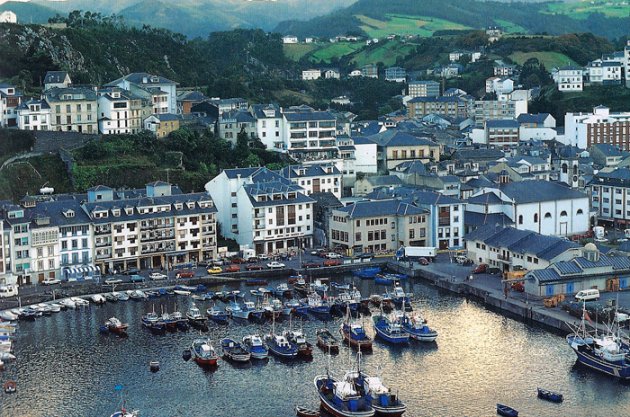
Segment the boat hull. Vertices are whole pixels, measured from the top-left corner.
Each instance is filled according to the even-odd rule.
[[[580,350],[571,346],[571,335],[567,336],[567,338],[569,345],[576,354],[578,362],[590,368],[617,378],[626,380],[630,379],[630,364],[626,363],[622,364],[618,363],[613,363],[605,361],[599,358],[590,350]]]
[[[399,417],[401,417],[406,411],[407,407],[403,404],[395,406],[382,407],[372,404],[373,409],[374,408],[376,416]]]
[[[361,351],[372,351],[372,341],[368,339],[366,340],[358,340],[353,338],[346,332],[340,330],[344,342],[353,348],[358,349]]]
[[[198,357],[195,357],[194,359],[197,364],[201,366],[216,366],[217,364],[218,358],[212,358],[206,359]]]
[[[335,417],[371,417],[375,415],[375,410],[370,405],[368,410],[354,411],[344,409],[340,409],[340,407],[336,406],[332,400],[328,398],[323,387],[325,376],[321,376],[315,378],[315,383],[320,399],[321,408],[330,414]]]

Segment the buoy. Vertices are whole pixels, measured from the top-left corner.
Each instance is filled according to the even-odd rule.
[[[185,361],[189,361],[191,359],[192,355],[192,353],[190,349],[185,349],[183,352],[182,356]]]
[[[160,367],[160,365],[158,361],[151,361],[150,364],[150,369],[152,372],[156,372],[159,371]]]
[[[3,386],[4,392],[7,393],[12,393],[16,392],[16,382],[11,380],[10,380],[6,382],[5,382]]]

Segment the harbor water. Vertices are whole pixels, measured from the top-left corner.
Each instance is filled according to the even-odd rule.
[[[120,407],[122,396],[129,408],[140,409],[140,416],[293,417],[295,404],[316,407],[318,399],[313,383],[314,376],[325,373],[328,366],[335,375],[355,365],[355,356],[344,346],[338,355],[328,357],[315,347],[313,360],[280,361],[272,357],[268,361],[237,365],[221,360],[217,369],[208,370],[182,359],[182,353],[200,333],[193,331],[153,335],[141,325],[140,317],[151,309],[186,312],[192,300],[185,296],[170,296],[142,302],[127,301],[65,311],[30,322],[21,322],[14,345],[17,360],[0,373],[1,380],[16,379],[18,390],[14,395],[0,394],[0,416],[15,417],[65,416],[109,416]],[[437,342],[430,344],[412,343],[406,347],[391,347],[377,340],[372,353],[363,355],[363,368],[370,374],[378,374],[408,405],[407,416],[493,416],[497,402],[509,405],[519,410],[521,416],[630,416],[630,385],[591,371],[576,364],[576,358],[562,336],[500,315],[464,298],[440,292],[433,287],[414,281],[402,285],[415,295],[414,305],[440,333]],[[227,326],[210,325],[209,335],[220,353],[220,339],[227,336],[238,338],[251,333],[263,334],[271,330],[271,324],[231,323]],[[341,318],[326,323],[312,318],[307,321],[291,322],[294,328],[303,328],[310,342],[315,344],[315,330],[326,326],[337,336]],[[99,326],[112,315],[130,324],[126,339],[99,333]],[[537,386],[563,393],[565,401],[559,405],[536,399]],[[363,295],[384,292],[386,287],[374,285],[372,281],[355,280]],[[160,361],[160,372],[150,373],[149,361]],[[276,322],[276,331],[289,327],[289,320]],[[213,302],[195,302],[204,312]],[[235,286],[208,288],[212,291],[239,288]],[[368,317],[364,322],[372,336],[371,321]],[[117,384],[124,387],[122,391],[115,391]],[[242,286],[240,291],[247,292],[250,288]]]

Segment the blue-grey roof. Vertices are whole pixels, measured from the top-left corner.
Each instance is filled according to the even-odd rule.
[[[287,121],[291,122],[308,121],[332,121],[336,120],[335,116],[328,112],[322,111],[310,111],[308,112],[287,112],[283,114]]]
[[[73,97],[72,100],[87,100],[96,101],[97,97],[96,93],[93,89],[85,87],[76,87],[60,88],[57,87],[46,90],[44,93],[47,101],[70,101],[66,98],[62,98],[61,95],[70,95]]]
[[[438,147],[438,144],[426,138],[417,137],[405,132],[400,132],[396,130],[389,130],[369,137],[380,146],[384,147],[395,146],[433,146]]]
[[[411,161],[407,161],[403,162],[395,167],[395,171],[402,172],[411,175],[411,174],[426,175],[428,172],[424,164],[419,160],[415,160]]]
[[[516,202],[520,204],[547,201],[574,199],[589,198],[586,194],[572,189],[557,183],[539,180],[531,180],[533,181],[511,182],[500,187],[501,191]]]
[[[352,139],[355,145],[371,145],[376,143],[368,138],[361,136],[353,136]]]
[[[385,175],[381,176],[370,176],[365,179],[374,187],[378,186],[382,186],[401,185],[402,181],[399,177],[392,175]]]
[[[543,124],[545,121],[550,115],[549,113],[539,113],[535,114],[523,113],[519,115],[518,114],[517,121],[522,124],[524,123],[533,124]]]
[[[180,120],[180,116],[176,114],[170,113],[164,113],[160,114],[155,114],[154,116],[163,122],[167,121],[171,121]]]
[[[44,79],[44,84],[49,84],[53,83],[56,84],[64,82],[65,77],[69,74],[65,71],[47,71],[47,72]]]
[[[396,199],[388,199],[390,200],[369,201],[363,200],[339,209],[341,211],[348,213],[349,217],[352,218],[373,217],[391,215],[415,215],[428,213],[423,209]]]
[[[248,111],[240,109],[235,109],[222,113],[219,117],[219,123],[255,123],[255,119]]]
[[[560,276],[555,269],[551,268],[542,269],[531,271],[530,274],[537,278],[539,282],[544,283],[549,282],[553,282],[561,280]]]
[[[621,156],[623,155],[619,148],[610,144],[602,143],[598,144],[595,144],[591,146],[591,150],[596,150],[606,156]]]
[[[464,221],[466,226],[478,227],[482,226],[491,225],[502,227],[510,226],[514,224],[509,217],[502,213],[489,213],[487,214],[469,211],[465,211],[464,217]]]
[[[112,86],[120,84],[124,80],[136,84],[141,85],[174,84],[178,84],[173,81],[159,75],[155,75],[144,72],[139,72],[137,73],[132,73],[106,84],[105,86]]]
[[[279,174],[286,178],[315,177],[340,175],[341,174],[334,164],[314,164],[312,165],[290,165],[281,169]]]
[[[270,117],[273,118],[278,118],[282,117],[279,106],[276,104],[253,104],[251,107],[254,115],[256,119],[261,119],[270,118],[265,113],[265,110],[269,111],[273,111],[273,116]]]
[[[256,171],[267,169],[263,167],[251,167],[249,168],[224,169],[224,172],[229,179],[235,179],[239,177],[243,178],[252,176]]]
[[[518,129],[520,125],[518,124],[520,123],[515,120],[511,120],[505,119],[507,120],[487,120],[486,123],[486,127],[489,128],[505,128]]]
[[[483,204],[481,205],[490,204],[501,204],[503,201],[493,192],[487,192],[477,196],[471,197],[466,201],[470,204]]]

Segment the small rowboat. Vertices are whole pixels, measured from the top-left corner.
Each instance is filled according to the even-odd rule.
[[[539,398],[549,401],[559,403],[563,401],[563,395],[559,393],[553,392],[545,389],[539,388],[537,388],[538,395],[538,399]]]
[[[513,408],[506,405],[501,404],[497,403],[497,413],[502,416],[509,417],[518,417],[518,411]]]
[[[15,393],[16,391],[16,382],[11,380],[8,381],[3,384],[3,389],[5,393]]]
[[[295,411],[296,409],[296,416],[301,417],[318,417],[320,416],[320,412],[316,410],[307,408],[302,406],[296,406]]]

